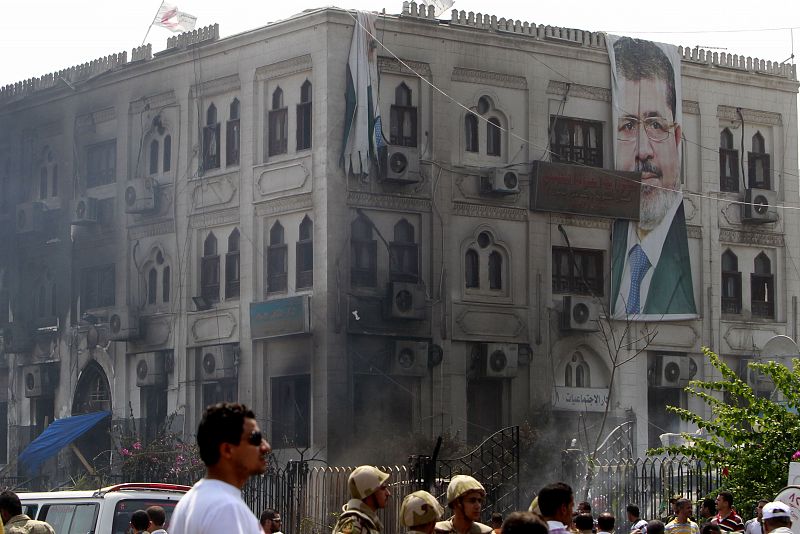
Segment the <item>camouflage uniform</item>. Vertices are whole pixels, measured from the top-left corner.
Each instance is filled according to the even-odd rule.
[[[441,534],[448,534],[452,533],[456,534],[460,534],[455,528],[453,524],[453,517],[445,521],[436,522],[435,532]],[[488,534],[493,532],[493,530],[490,526],[477,522],[473,522],[468,531],[467,534]]]
[[[400,513],[400,521],[402,525],[409,528],[409,534],[422,532],[413,528],[425,525],[440,519],[444,511],[442,507],[434,497],[429,493],[425,491],[417,491],[406,496],[402,503]]]
[[[342,513],[333,529],[333,534],[379,534],[382,530],[383,526],[380,520],[372,509],[359,499],[351,499],[342,509]]]
[[[448,486],[447,493],[447,500],[450,505],[457,499],[463,495],[471,491],[479,491],[484,497],[486,493],[484,487],[474,477],[467,475],[455,475],[451,480]],[[451,533],[460,534],[456,529],[453,523],[453,516],[445,521],[440,521],[436,523],[435,532],[439,534],[447,534]],[[489,534],[494,531],[490,526],[477,522],[473,522],[466,534]]]
[[[31,519],[26,514],[22,514],[12,517],[5,525],[5,534],[55,534],[53,527],[45,522]]]

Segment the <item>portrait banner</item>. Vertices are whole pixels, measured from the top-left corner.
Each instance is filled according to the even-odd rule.
[[[640,173],[641,185],[638,221],[615,219],[612,232],[610,312],[613,319],[637,321],[683,320],[697,317],[681,187],[682,153],[681,136],[682,108],[680,57],[676,46],[637,39],[610,35],[606,38],[611,67],[613,147],[615,170]]]

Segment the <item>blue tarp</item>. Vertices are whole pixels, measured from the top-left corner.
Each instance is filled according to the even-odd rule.
[[[102,420],[110,415],[110,411],[101,411],[54,420],[38,437],[31,442],[19,456],[19,462],[25,466],[31,474],[37,474],[40,466],[46,460],[55,455],[63,448],[91,429]]]

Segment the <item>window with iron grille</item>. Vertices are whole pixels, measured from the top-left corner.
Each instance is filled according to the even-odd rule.
[[[412,90],[403,82],[395,88],[395,102],[390,108],[390,144],[400,146],[417,147],[417,108],[412,105]]]
[[[741,282],[742,278],[738,266],[738,258],[732,251],[728,250],[722,255],[722,263],[721,281],[722,285],[721,294],[721,310],[723,314],[737,314],[741,313],[742,302],[741,289]]]
[[[419,278],[418,271],[418,256],[419,246],[415,241],[414,227],[405,219],[401,219],[394,227],[394,240],[389,244],[390,254],[390,276],[392,281],[400,281],[417,282]]]
[[[354,286],[371,287],[375,287],[377,283],[377,243],[373,238],[373,228],[371,222],[361,215],[351,225],[351,284]]]
[[[719,162],[720,164],[720,190],[727,192],[739,192],[739,152],[734,147],[734,140],[733,135],[729,129],[725,127],[720,134]]]
[[[240,154],[240,104],[238,99],[234,98],[229,107],[229,118],[226,124],[226,166],[233,166],[239,164]]]
[[[765,141],[760,132],[756,132],[752,139],[752,151],[748,153],[748,184],[750,188],[767,189],[771,189],[771,179],[770,156],[765,149]]]
[[[589,166],[598,167],[603,167],[602,123],[593,121],[575,119],[557,116],[552,116],[550,123],[550,147],[553,161],[569,163],[577,163]]]
[[[765,318],[774,318],[775,314],[774,301],[774,276],[771,272],[771,263],[768,257],[762,252],[755,258],[754,265],[754,272],[751,276],[751,310],[753,316]]]
[[[288,278],[287,273],[288,268],[287,247],[285,243],[284,229],[280,222],[277,220],[270,230],[269,237],[269,244],[267,250],[267,292],[270,293],[286,291]]]
[[[296,245],[296,285],[297,289],[313,287],[313,224],[309,217],[305,216],[300,225],[299,230],[299,239]]]
[[[568,247],[552,247],[552,293],[559,293],[582,294],[597,296],[602,296],[604,292],[603,250],[573,249],[574,262]]]
[[[84,268],[81,272],[81,312],[96,308],[115,306],[115,267],[113,263],[109,265],[97,266]]]
[[[297,151],[301,150],[310,149],[312,145],[312,85],[307,79],[301,87],[300,96],[300,102],[297,106],[296,110],[297,116]]]
[[[273,93],[272,98],[272,106],[268,114],[268,155],[272,156],[286,153],[288,145],[288,109],[284,106],[283,91],[279,86]]]
[[[240,293],[240,234],[237,227],[231,233],[228,239],[228,249],[225,259],[225,299],[239,298]]]
[[[220,259],[217,250],[217,240],[212,231],[207,237],[204,242],[203,253],[201,260],[201,295],[207,302],[218,302],[220,297]]]
[[[87,148],[87,160],[86,183],[87,187],[93,187],[116,182],[116,139],[92,145]]]
[[[217,110],[215,104],[210,104],[206,113],[206,121],[203,130],[203,170],[216,169],[220,167],[220,125],[217,118]]]

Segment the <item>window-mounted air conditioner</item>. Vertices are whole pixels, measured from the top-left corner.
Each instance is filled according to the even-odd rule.
[[[502,168],[496,168],[487,176],[481,176],[481,192],[486,193],[503,195],[520,193],[520,176],[515,170]]]
[[[560,317],[560,326],[562,330],[593,332],[599,329],[598,322],[600,318],[600,304],[590,297],[581,297],[569,295],[565,295],[562,299],[562,309]]]
[[[421,320],[425,318],[426,300],[426,295],[423,286],[415,283],[399,282],[393,282],[389,284],[389,292],[388,296],[389,300],[387,308],[389,318],[396,319]]]
[[[32,398],[54,396],[58,380],[57,368],[49,364],[31,364],[22,367],[23,384],[25,397]]]
[[[485,365],[483,366],[483,376],[487,378],[511,378],[516,376],[518,365],[518,345],[505,343],[484,343],[481,350],[486,354]]]
[[[136,383],[138,387],[161,386],[166,383],[166,377],[165,358],[162,354],[155,352],[136,354]]]
[[[395,343],[394,357],[392,361],[391,370],[391,375],[412,376],[426,376],[428,369],[428,343],[416,341],[398,340]]]
[[[151,212],[156,209],[156,202],[157,184],[154,178],[148,177],[131,181],[126,187],[125,192],[125,212],[131,214]]]
[[[109,317],[109,339],[116,341],[125,341],[137,339],[140,334],[140,324],[138,312],[135,308],[128,306],[113,310]]]
[[[236,378],[237,374],[239,351],[238,345],[234,344],[225,344],[222,345],[209,346],[200,348],[200,373],[203,381],[213,381]]]
[[[384,180],[388,182],[392,182],[404,184],[416,183],[420,182],[421,178],[419,170],[419,160],[417,148],[395,147],[389,147],[389,151],[387,161],[386,172]]]
[[[771,190],[755,189],[750,188],[745,190],[745,200],[742,209],[742,221],[748,223],[769,223],[778,221],[777,204],[777,193]]]
[[[98,222],[98,200],[92,197],[84,196],[73,200],[71,212],[72,214],[71,225],[90,225]]]
[[[663,387],[683,388],[695,377],[698,371],[698,366],[696,361],[692,358],[686,355],[661,355],[657,357],[653,380],[653,385]]]

